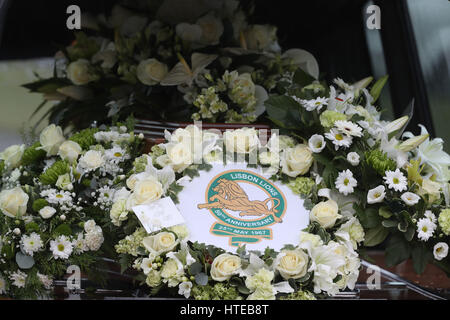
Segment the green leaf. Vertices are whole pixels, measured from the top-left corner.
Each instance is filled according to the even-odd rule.
[[[392,216],[392,212],[389,209],[389,207],[383,206],[384,207],[380,207],[379,211],[379,215],[387,219],[388,219]]]
[[[189,271],[191,275],[195,275],[199,274],[202,270],[202,264],[198,262],[194,262],[191,266],[190,264]]]
[[[306,72],[299,68],[295,73],[293,78],[293,82],[299,85],[299,86],[304,87],[310,84],[316,80],[316,79]]]
[[[419,274],[423,273],[427,265],[431,258],[431,252],[427,249],[425,245],[421,244],[413,247],[411,254],[413,262],[414,271],[418,274]]]
[[[411,241],[413,238],[416,230],[414,226],[409,226],[407,230],[404,234],[405,238],[407,241]]]
[[[386,228],[390,228],[397,227],[399,223],[398,221],[394,220],[384,220],[383,222],[382,220],[382,225]]]
[[[394,266],[406,260],[410,257],[411,253],[411,249],[409,244],[406,240],[402,235],[394,235],[389,241],[386,250],[386,263],[388,267]]]
[[[298,127],[301,123],[301,117],[299,112],[300,106],[295,100],[288,96],[273,95],[265,101],[265,104],[269,119],[273,121],[278,125],[284,128],[291,129],[298,129]]]
[[[372,247],[377,245],[383,242],[386,238],[389,233],[388,230],[381,225],[378,226],[370,229],[365,232],[365,236],[364,245],[368,247]]]
[[[60,235],[71,236],[72,232],[71,227],[67,224],[62,224],[55,228],[54,233],[56,235]]]
[[[380,223],[380,217],[377,210],[374,208],[367,208],[361,213],[360,214],[360,221],[364,228],[368,229],[377,227]]]
[[[370,93],[374,100],[373,99],[373,103],[376,102],[380,95],[383,88],[387,81],[389,76],[387,75],[384,76],[378,80],[376,82],[373,86],[370,91]]]

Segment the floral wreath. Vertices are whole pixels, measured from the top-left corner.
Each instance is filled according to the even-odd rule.
[[[0,153],[0,265],[0,294],[19,299],[35,299],[52,295],[53,280],[60,278],[66,273],[68,266],[78,266],[81,272],[85,272],[91,280],[101,284],[106,279],[95,267],[106,254],[105,249],[107,235],[103,227],[104,221],[105,209],[112,200],[108,194],[109,187],[122,176],[122,171],[126,171],[132,157],[136,156],[142,141],[124,126],[86,129],[66,139],[61,128],[52,124],[43,130],[38,141],[27,147],[23,145],[12,145]]]
[[[115,246],[123,269],[133,268],[138,271],[137,279],[151,288],[149,293],[154,295],[163,289],[169,292],[173,291],[187,298],[204,299],[314,299],[323,295],[332,295],[347,288],[353,289],[359,273],[360,262],[357,250],[359,244],[364,238],[364,231],[357,218],[341,216],[337,203],[331,199],[318,201],[315,178],[300,176],[308,173],[314,161],[313,155],[308,146],[298,143],[291,137],[273,134],[266,144],[262,144],[255,129],[247,128],[226,131],[223,135],[211,130],[202,130],[190,124],[186,129],[177,129],[171,134],[166,132],[167,143],[154,146],[151,152],[136,159],[133,168],[126,174],[127,179],[119,184],[115,194],[120,196],[111,209],[110,215],[112,223],[129,233]],[[199,174],[198,170],[209,170],[213,164],[240,155],[247,159],[253,151],[259,153],[257,166],[262,166],[266,175],[272,180],[280,180],[285,183],[297,194],[308,200],[307,205],[310,210],[310,225],[302,231],[298,243],[286,245],[280,252],[267,248],[264,252],[248,251],[242,245],[234,255],[212,245],[189,242],[189,231],[185,225],[177,225],[148,234],[138,221],[131,208],[136,205],[148,204],[166,195],[177,201],[177,195],[190,180]],[[205,163],[194,164],[195,159],[192,141],[197,138],[201,140],[199,154]],[[280,149],[283,160],[277,159],[276,147]]]

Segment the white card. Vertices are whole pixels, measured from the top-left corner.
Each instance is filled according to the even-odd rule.
[[[185,221],[183,217],[179,211],[170,197],[166,197],[155,201],[149,204],[144,205],[140,205],[132,207],[132,209],[136,215],[147,232],[150,233],[155,232],[163,228],[167,228],[173,226],[185,223]]]

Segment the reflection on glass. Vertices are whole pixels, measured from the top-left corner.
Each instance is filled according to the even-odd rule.
[[[420,63],[424,77],[427,92],[434,126],[437,136],[443,138],[445,142],[450,140],[450,131],[449,127],[450,117],[450,1],[446,0],[408,0],[407,3],[417,47]],[[450,146],[448,142],[444,147],[448,153]]]

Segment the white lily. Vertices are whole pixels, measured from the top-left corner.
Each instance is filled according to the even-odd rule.
[[[440,138],[430,139],[428,136],[417,148],[414,152],[415,154],[415,159],[420,159],[422,165],[424,163],[428,165],[436,176],[437,181],[445,183],[450,180],[450,172],[449,168],[450,164],[450,155],[446,153],[443,149],[443,143],[444,141]],[[428,135],[428,131],[426,129],[423,125],[419,125],[421,128],[421,135]],[[403,136],[408,137],[413,137],[412,133],[406,131]]]

